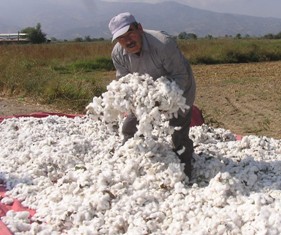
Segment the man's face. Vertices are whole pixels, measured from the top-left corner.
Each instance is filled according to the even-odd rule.
[[[126,33],[118,37],[117,40],[120,44],[127,52],[132,53],[140,53],[142,48],[142,38],[143,30],[141,25],[139,23],[138,25],[132,24],[129,29]]]

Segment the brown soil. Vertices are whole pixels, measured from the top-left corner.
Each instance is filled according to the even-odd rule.
[[[239,64],[209,65],[196,65],[192,66],[197,82],[197,92],[196,105],[202,110],[205,121],[208,125],[228,129],[237,134],[266,136],[281,139],[281,61],[278,62]],[[74,110],[66,110],[62,108],[58,108],[53,105],[42,105],[34,101],[17,98],[0,98],[0,115],[29,114],[35,112],[55,112],[74,113]]]
[[[213,126],[226,128],[237,134],[246,135],[252,134],[266,136],[281,139],[281,61],[277,62],[238,64],[213,65],[203,66],[194,66],[194,71],[197,81],[197,98],[196,103],[202,110],[207,123],[212,124]]]
[[[34,100],[28,98],[24,98],[10,97],[4,96],[6,97],[0,97],[0,115],[3,116],[9,116],[18,115],[29,114],[37,112],[42,112],[59,113],[63,112],[64,113],[74,113],[74,111],[69,109],[67,109],[59,108],[54,105],[46,105],[39,103]]]

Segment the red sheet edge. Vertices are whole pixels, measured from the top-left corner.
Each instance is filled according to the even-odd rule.
[[[60,116],[64,116],[69,118],[73,118],[79,116],[81,117],[85,115],[79,114],[71,114],[61,113],[43,112],[37,112],[35,113],[19,115],[4,116],[0,116],[0,121],[1,123],[4,119],[11,118],[30,117],[41,118],[46,117],[52,115]],[[204,123],[204,119],[201,111],[197,106],[193,105],[192,108],[192,117],[190,126],[199,126],[203,124]]]
[[[27,114],[23,114],[7,116],[0,116],[0,122],[1,122],[5,119],[9,118],[13,118],[28,117],[41,118],[46,117],[51,115],[60,116],[64,116],[69,118],[73,118],[79,116],[85,116],[81,114],[70,114],[60,113],[44,112],[34,112],[36,113]]]
[[[13,235],[11,232],[4,223],[0,220],[0,234],[3,235]]]
[[[9,205],[2,203],[0,203],[0,217],[1,217],[5,216],[8,211],[12,210],[16,212],[23,211],[28,211],[30,215],[30,218],[37,212],[34,210],[23,206],[19,200],[15,199],[13,199],[13,203]],[[13,235],[9,229],[7,227],[5,223],[0,220],[0,234],[3,235]],[[1,200],[4,196],[5,198],[6,189],[3,185],[0,185],[0,194]]]

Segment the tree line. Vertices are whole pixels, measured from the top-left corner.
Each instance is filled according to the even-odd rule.
[[[46,36],[46,33],[42,32],[41,25],[39,22],[35,27],[28,27],[21,30],[21,33],[25,33],[27,34],[26,38],[27,37],[31,43],[36,44],[45,43],[49,41]],[[176,36],[175,37],[176,39],[185,40],[194,40],[198,39],[198,36],[194,33],[181,32]],[[85,36],[84,38],[80,37],[78,37],[72,40],[72,41],[77,42],[85,42],[102,41],[106,39],[102,38],[92,38],[89,36]],[[260,38],[271,39],[281,39],[281,32],[280,32],[276,34],[267,34]],[[243,36],[239,33],[234,36],[234,38],[238,39],[245,38],[252,38],[250,37],[252,36],[248,35]],[[211,35],[209,34],[204,38],[209,39],[211,39],[215,38]],[[233,38],[233,36],[231,35],[225,35],[225,38]],[[49,40],[54,41],[60,41],[53,37]],[[66,41],[68,40],[63,40]]]
[[[181,34],[180,32],[176,38],[179,39],[184,40],[188,40],[192,39],[194,40],[198,39],[198,37],[197,35],[193,33],[181,32]],[[281,32],[280,32],[276,34],[267,34],[259,38],[270,39],[281,39]],[[245,35],[244,36],[239,33],[234,36],[230,35],[226,35],[223,37],[228,38],[234,38],[238,39],[247,38],[251,38],[251,36],[247,34]],[[211,39],[215,38],[215,37],[209,34],[204,37],[207,39]]]

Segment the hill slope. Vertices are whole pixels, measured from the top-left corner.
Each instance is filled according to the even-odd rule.
[[[271,33],[275,34],[281,32],[281,19],[277,18],[268,18],[229,14],[218,13],[194,8],[175,2],[166,2],[154,4],[140,2],[136,3],[121,2],[87,1],[69,2],[66,4],[52,0],[38,1],[27,0],[19,3],[15,0],[10,0],[8,4],[4,5],[0,10],[0,33],[14,32],[30,26],[34,26],[38,23],[41,23],[43,31],[48,34],[48,37],[55,37],[61,39],[71,39],[85,36],[111,38],[107,25],[112,16],[125,11],[130,11],[136,16],[137,20],[143,24],[144,28],[157,29],[164,30],[173,35],[177,35],[182,32],[194,33],[199,36],[211,35],[216,36],[235,35],[239,33],[243,35],[259,36]],[[11,10],[17,12],[22,12],[19,14],[11,14]]]

